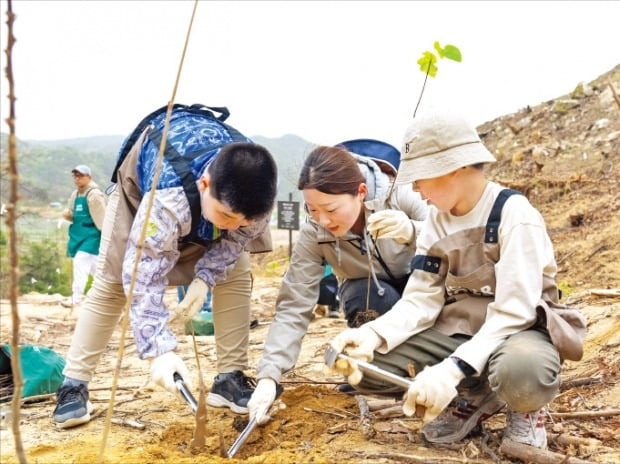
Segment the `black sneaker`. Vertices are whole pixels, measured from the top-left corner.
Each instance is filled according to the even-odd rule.
[[[90,415],[93,410],[92,404],[89,400],[89,392],[85,385],[77,386],[61,386],[57,392],[57,404],[53,414],[54,420],[58,428],[70,428],[90,421]]]
[[[340,316],[340,309],[338,305],[334,306],[332,306],[328,307],[327,313],[327,317],[330,318],[339,318]]]
[[[218,374],[215,378],[209,394],[208,395],[206,401],[209,406],[216,407],[228,407],[234,412],[240,414],[248,414],[247,404],[253,392],[256,385],[256,380],[246,376],[241,370],[236,370],[229,373],[224,373]]]

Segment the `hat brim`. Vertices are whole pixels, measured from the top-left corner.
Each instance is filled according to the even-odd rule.
[[[411,159],[401,159],[398,174],[396,180],[396,184],[409,184],[421,179],[427,179],[439,177],[454,171],[462,167],[482,163],[491,163],[496,161],[492,154],[487,150],[481,142],[475,142],[449,148],[445,150],[418,157]]]

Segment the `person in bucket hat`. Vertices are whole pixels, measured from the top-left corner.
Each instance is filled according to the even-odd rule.
[[[558,393],[561,365],[564,359],[580,360],[586,321],[578,311],[560,304],[555,277],[557,269],[552,246],[542,217],[523,195],[486,179],[482,166],[496,160],[482,143],[474,127],[462,117],[451,112],[431,114],[415,119],[407,129],[401,149],[401,160],[396,183],[411,185],[431,207],[417,241],[412,273],[402,297],[390,311],[358,328],[347,329],[330,342],[333,348],[359,359],[370,360],[379,367],[406,378],[410,363],[417,374],[404,396],[403,409],[406,415],[423,414],[422,435],[431,443],[452,443],[463,439],[482,421],[507,406],[507,425],[503,438],[541,448],[546,447],[545,406]],[[403,390],[383,381],[363,377],[354,363],[339,359],[334,367],[362,392],[393,393]]]

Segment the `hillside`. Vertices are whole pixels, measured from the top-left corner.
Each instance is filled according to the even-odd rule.
[[[93,171],[93,179],[102,187],[106,187],[109,183],[119,149],[125,136],[111,135],[59,140],[18,140],[18,162],[20,177],[20,195],[26,204],[44,204],[53,201],[65,202],[73,188],[70,173],[71,169],[78,164],[87,164]],[[257,143],[264,145],[273,155],[279,168],[280,178],[278,192],[278,200],[288,200],[289,191],[293,193],[296,200],[300,200],[300,195],[296,187],[296,180],[303,158],[311,148],[313,144],[296,135],[288,134],[278,138],[270,138],[259,136],[250,137]],[[0,137],[0,163],[5,164],[7,159],[7,135],[3,133]],[[9,184],[5,179],[6,173],[3,168],[1,175],[0,200],[5,203]]]
[[[620,287],[618,230],[620,225],[620,101],[615,100],[610,83],[620,90],[620,65],[588,84],[580,85],[571,93],[533,107],[529,107],[481,125],[478,130],[485,144],[499,160],[488,167],[488,172],[491,177],[504,185],[522,191],[544,216],[554,245],[559,269],[558,280],[565,290],[583,287]]]

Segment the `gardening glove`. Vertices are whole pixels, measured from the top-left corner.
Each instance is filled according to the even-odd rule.
[[[339,353],[344,353],[354,358],[369,362],[373,360],[374,352],[382,343],[382,338],[371,328],[364,326],[357,328],[351,328],[344,331],[331,340],[330,345]],[[349,385],[358,385],[362,378],[362,374],[356,363],[344,359],[338,358],[331,370],[348,377]]]
[[[249,410],[249,416],[250,420],[256,418],[258,424],[263,424],[269,421],[270,417],[268,413],[269,409],[275,400],[276,396],[276,382],[270,378],[261,378],[258,382],[256,387],[247,405]]]
[[[426,407],[423,419],[424,423],[430,422],[434,419],[448,406],[450,402],[457,394],[456,387],[465,375],[452,359],[446,358],[440,363],[433,366],[428,366],[419,374],[414,378],[413,383],[405,394],[403,406],[403,412],[408,416],[413,416],[416,411],[416,404]]]
[[[370,234],[378,239],[384,239],[388,238],[393,239],[397,242],[403,244],[415,241],[415,230],[409,217],[403,211],[397,210],[383,210],[372,214],[368,217],[367,224],[367,229]]]
[[[176,395],[180,395],[173,377],[176,371],[191,390],[191,384],[190,373],[182,359],[172,350],[152,359],[150,365],[151,380],[170,392]]]
[[[206,299],[208,290],[208,286],[202,279],[196,278],[190,283],[184,298],[177,305],[170,309],[171,317],[171,321],[174,321],[178,319],[185,321],[190,320],[196,313],[200,311]]]

